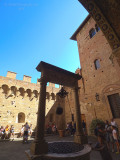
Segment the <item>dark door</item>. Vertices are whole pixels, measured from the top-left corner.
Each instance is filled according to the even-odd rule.
[[[110,106],[112,112],[113,118],[120,118],[120,97],[118,93],[111,95],[108,96],[108,99]]]

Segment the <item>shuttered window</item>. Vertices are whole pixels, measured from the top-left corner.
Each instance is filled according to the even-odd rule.
[[[109,94],[108,99],[110,106],[113,117],[114,118],[120,118],[120,97],[118,93],[116,94],[110,95]]]

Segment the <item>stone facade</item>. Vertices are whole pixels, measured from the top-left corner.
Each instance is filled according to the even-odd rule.
[[[118,124],[120,130],[120,96],[119,98],[120,92],[120,68],[116,58],[112,59],[111,58],[112,50],[105,37],[101,30],[97,31],[96,30],[96,23],[92,17],[90,16],[89,15],[76,31],[74,34],[71,39],[76,40],[77,42],[80,60],[81,68],[76,70],[76,73],[82,75],[82,79],[80,80],[79,81],[79,92],[80,106],[82,119],[86,121],[88,134],[90,134],[89,130],[90,126],[92,120],[96,118],[101,119],[104,121],[107,120],[111,121],[111,118],[115,118],[115,119]],[[72,89],[65,87],[69,94],[67,95],[69,96],[64,99],[64,110],[65,123],[73,121],[72,120],[72,113],[74,116],[74,121],[76,121],[75,108],[75,103],[73,91]],[[95,33],[95,35],[94,33],[90,39],[90,33],[91,29],[94,29]],[[56,110],[51,108],[50,112],[52,115],[52,110]],[[96,65],[96,59],[98,63]],[[49,115],[48,113],[47,118]],[[112,106],[109,105],[111,104]]]
[[[33,124],[33,129],[34,129],[36,125],[38,106],[39,95],[40,89],[40,85],[38,81],[37,84],[33,83],[31,83],[31,77],[27,76],[24,75],[23,80],[17,80],[16,77],[16,73],[8,71],[7,76],[8,77],[4,77],[0,76],[0,125],[3,125],[4,127],[7,125],[14,125],[15,127],[15,132],[19,132],[22,125],[26,122],[30,123],[28,124]],[[56,89],[55,84],[49,83],[48,87],[47,85],[46,96],[46,115],[55,102],[56,100],[56,94],[59,90],[59,88],[57,88]]]
[[[91,16],[83,25],[80,29],[76,35],[76,38],[78,46],[79,55],[80,59],[81,69],[80,71],[76,70],[82,75],[83,78],[79,82],[80,89],[79,96],[81,103],[81,111],[85,116],[85,117],[87,124],[88,129],[92,120],[92,119],[97,118],[104,120],[109,120],[109,122],[112,117],[117,121],[118,125],[120,125],[120,110],[119,111],[120,103],[120,96],[119,98],[120,90],[120,68],[115,58],[111,62],[110,55],[112,54],[112,50],[105,37],[101,30],[97,31],[95,30],[96,23],[93,19]],[[111,95],[115,95],[116,93],[119,96],[112,101],[113,105],[118,106],[117,111],[119,114],[117,116],[113,113],[115,109],[111,108],[110,104],[110,100],[109,96]],[[90,32],[92,28],[96,32],[90,39]],[[97,60],[99,64],[96,64],[96,60]]]

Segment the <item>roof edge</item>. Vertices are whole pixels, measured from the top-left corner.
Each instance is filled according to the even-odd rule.
[[[70,38],[71,40],[75,40],[76,42],[76,36],[78,33],[80,31],[90,18],[92,16],[89,14],[80,25],[74,33]]]

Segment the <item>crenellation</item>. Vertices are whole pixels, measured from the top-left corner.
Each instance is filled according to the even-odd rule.
[[[16,79],[16,75],[17,73],[9,71],[8,70],[7,75],[6,77],[14,79]]]
[[[0,76],[0,105],[1,109],[0,114],[0,124],[5,126],[8,125],[14,125],[15,127],[15,131],[18,132],[19,132],[22,125],[26,122],[32,123],[33,125],[33,129],[35,128],[36,124],[37,117],[38,103],[40,90],[40,86],[39,83],[35,84],[36,83],[31,83],[31,77],[27,76],[23,76],[25,77],[24,80],[19,80],[15,79],[15,75],[14,72],[10,72],[9,70],[9,73],[7,77]],[[46,99],[46,116],[52,106],[55,102],[55,99],[52,98],[51,93],[54,93],[55,96],[58,91],[59,91],[59,88],[55,88],[55,85],[53,84],[49,86],[47,86],[47,92],[49,95],[49,99]],[[19,123],[19,113],[24,113],[20,115],[22,116],[25,115],[25,121],[22,122],[24,123]]]
[[[24,75],[23,77],[23,81],[25,81],[31,83],[31,77],[29,76]]]

